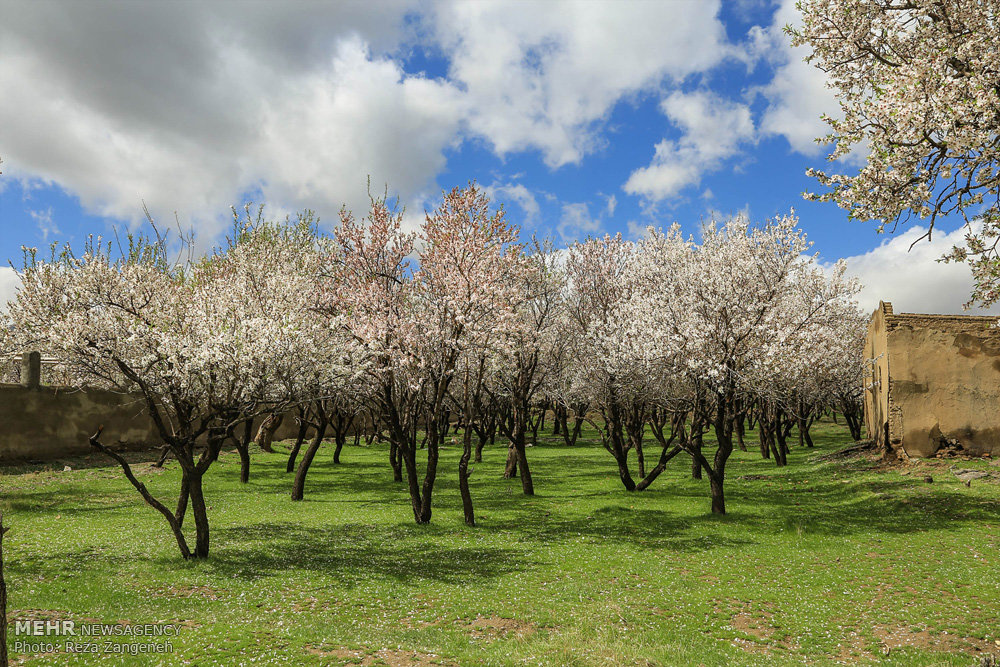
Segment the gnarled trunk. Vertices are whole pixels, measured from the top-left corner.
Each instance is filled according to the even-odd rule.
[[[307,413],[306,408],[299,408],[298,422],[299,426],[296,439],[290,452],[286,467],[286,473],[291,473],[295,468],[296,460],[308,431],[309,425],[306,419]]]
[[[240,459],[241,468],[240,479],[240,483],[248,483],[250,475],[250,465],[249,444],[251,440],[253,420],[248,420],[244,422],[244,428],[242,438],[235,440],[237,449]]]
[[[293,485],[291,499],[294,501],[301,501],[304,496],[304,486],[308,471],[322,443],[329,421],[325,411],[321,406],[317,406],[315,411],[316,415],[316,421],[313,425],[316,430],[315,435],[309,447],[304,454],[302,460],[299,465]]]
[[[390,464],[393,472],[393,482],[402,482],[403,480],[402,474],[403,462],[400,452],[400,448],[395,441],[391,441],[389,451]]]
[[[273,453],[272,443],[277,430],[281,425],[284,416],[280,414],[270,414],[262,422],[256,436],[256,443],[263,451]]]
[[[518,460],[518,456],[513,442],[510,442],[508,449],[508,454],[506,462],[505,469],[503,476],[504,479],[511,479],[517,476]]]
[[[618,465],[620,478],[627,491],[632,491],[636,490],[636,484],[633,479],[629,470],[627,460],[627,451],[623,451],[619,454],[615,454],[615,458]]]
[[[195,523],[196,533],[196,543],[192,558],[203,559],[209,557],[210,534],[206,503],[203,494],[203,472],[197,469],[189,471],[188,480],[191,508]]]
[[[466,424],[466,430],[463,439],[463,452],[458,465],[459,483],[465,522],[467,526],[475,526],[475,517],[471,493],[469,486],[469,463],[472,452],[472,430]]]
[[[717,514],[726,514],[724,491],[723,483],[724,478],[717,474],[710,475],[710,486],[712,505],[712,513]]]

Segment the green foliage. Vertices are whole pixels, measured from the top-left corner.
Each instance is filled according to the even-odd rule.
[[[706,480],[691,481],[689,460],[679,456],[647,492],[624,492],[612,460],[589,431],[570,449],[549,438],[529,451],[538,496],[523,497],[518,480],[501,480],[505,448],[487,447],[471,478],[479,527],[464,527],[455,471],[461,448],[443,447],[433,524],[413,525],[406,489],[392,483],[385,447],[345,448],[341,467],[322,451],[311,472],[306,502],[291,503],[283,455],[255,452],[251,484],[240,486],[238,456],[226,452],[205,480],[215,529],[212,559],[182,563],[157,513],[146,507],[116,469],[97,458],[72,462],[73,472],[62,472],[63,464],[0,469],[0,505],[12,528],[6,539],[12,618],[66,617],[84,622],[182,623],[169,664],[361,664],[401,664],[414,652],[428,664],[493,665],[789,665],[878,660],[897,665],[968,665],[992,647],[1000,631],[998,535],[1000,484],[978,479],[968,489],[940,462],[883,470],[867,459],[818,463],[814,457],[848,444],[844,428],[825,423],[815,426],[816,450],[792,449],[788,468],[778,469],[754,452],[735,452],[727,485],[728,516],[710,515]],[[156,496],[176,492],[179,470],[174,463],[163,473],[137,462],[136,471]],[[30,664],[67,664],[66,656],[37,656]],[[125,658],[124,664],[154,664],[158,658]],[[959,464],[999,472],[989,461]]]

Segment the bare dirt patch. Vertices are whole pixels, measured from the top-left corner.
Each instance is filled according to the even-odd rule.
[[[873,627],[872,631],[880,645],[890,650],[905,647],[953,652],[958,651],[968,651],[983,652],[995,650],[995,646],[985,640],[946,633],[936,633],[923,630],[914,630],[898,626],[878,625]]]
[[[67,612],[56,610],[25,609],[21,610],[12,610],[8,612],[8,619],[12,625],[14,620],[28,621],[47,620],[62,620],[67,618]]]
[[[350,649],[343,647],[328,648],[328,647],[307,647],[309,653],[325,658],[333,658],[349,664],[357,664],[366,667],[410,667],[453,666],[457,664],[434,654],[396,649],[381,649],[373,651],[367,648],[357,649]]]
[[[200,598],[208,600],[220,600],[227,596],[226,591],[206,586],[168,586],[148,589],[151,595],[158,597],[189,598]]]
[[[535,625],[516,619],[493,616],[487,617],[479,616],[469,624],[466,627],[475,639],[505,639],[511,637],[521,638],[529,636],[536,631]]]
[[[774,633],[774,629],[766,620],[755,617],[747,612],[740,612],[733,617],[730,623],[733,629],[761,640],[770,640]]]
[[[835,661],[841,664],[854,664],[860,661],[867,661],[875,659],[875,655],[868,650],[866,642],[862,636],[856,631],[851,631],[845,642],[840,643]]]
[[[755,653],[770,654],[772,650],[785,651],[796,651],[799,647],[797,642],[781,635],[773,621],[773,605],[765,603],[761,605],[753,605],[748,603],[730,606],[730,612],[736,610],[730,619],[730,625],[738,634],[745,635],[735,637],[731,640],[732,644],[746,651]]]

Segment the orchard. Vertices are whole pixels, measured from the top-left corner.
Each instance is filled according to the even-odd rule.
[[[211,529],[202,480],[227,445],[239,451],[243,484],[250,480],[249,425],[264,416],[297,413],[301,430],[288,464],[292,500],[306,496],[307,474],[329,429],[336,438],[337,462],[349,433],[364,431],[389,443],[385,482],[406,487],[415,523],[431,522],[438,475],[457,476],[466,525],[476,525],[469,464],[498,433],[509,449],[505,477],[519,476],[524,496],[536,493],[527,449],[550,410],[562,431],[585,422],[597,430],[627,493],[647,489],[674,456],[689,456],[693,478],[706,478],[712,513],[726,514],[727,465],[734,448],[747,449],[746,428],[758,425],[760,455],[786,466],[792,433],[811,445],[809,427],[820,414],[841,412],[859,439],[862,315],[853,299],[860,286],[844,276],[844,266],[820,267],[793,214],[753,226],[741,217],[705,226],[698,241],[683,235],[677,224],[664,231],[651,228],[638,243],[607,235],[557,250],[551,242],[528,241],[476,184],[450,191],[416,231],[404,229],[402,212],[376,197],[361,221],[345,209],[332,235],[323,234],[310,213],[282,222],[264,220],[262,209],[236,214],[228,241],[200,259],[181,254],[164,238],[130,237],[126,248],[93,238],[78,252],[66,246],[44,261],[31,251],[21,274],[23,286],[10,310],[11,349],[41,349],[61,360],[77,386],[110,388],[139,395],[167,450],[183,471],[175,499],[156,498],[135,478],[127,462],[103,442],[97,423],[91,445],[119,463],[127,480],[167,522],[183,558],[208,558]],[[452,432],[461,433],[462,454],[456,470],[439,470],[439,451]],[[183,527],[190,508],[195,530],[193,549]],[[307,432],[315,435],[296,463]]]

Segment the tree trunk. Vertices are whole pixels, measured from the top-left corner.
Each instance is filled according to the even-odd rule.
[[[670,460],[679,453],[684,450],[680,447],[675,447],[668,451],[666,444],[663,449],[659,460],[654,468],[636,484],[635,491],[642,491],[649,487],[652,483],[663,471]]]
[[[775,454],[775,459],[776,463],[779,467],[783,467],[787,465],[787,458],[788,450],[786,433],[780,417],[778,417],[773,427],[774,437],[777,443]]]
[[[196,545],[192,557],[198,559],[206,559],[209,555],[209,545],[210,537],[207,510],[202,488],[203,473],[196,469],[189,471],[189,486],[191,507],[195,522],[196,532]]]
[[[762,414],[759,420],[762,438],[766,443],[774,459],[776,466],[781,467],[785,466],[787,461],[786,450],[781,441],[781,427],[776,420]]]
[[[338,432],[335,436],[335,441],[334,464],[341,464],[340,458],[341,452],[345,444],[346,440],[346,434]]]
[[[403,482],[402,471],[403,463],[399,447],[395,441],[391,441],[389,451],[390,464],[393,472],[393,482]]]
[[[544,418],[544,410],[543,410],[540,417],[532,421],[530,418],[530,411],[529,414],[529,424],[532,431],[532,444],[537,446],[538,440],[538,434],[540,425],[540,421]]]
[[[170,526],[183,558],[188,560],[192,556],[183,534],[177,515],[171,511],[151,494],[143,483],[139,482],[133,473],[129,464],[121,455],[105,447],[99,440],[104,426],[100,426],[94,435],[88,439],[91,447],[110,457],[118,463],[127,479],[149,505],[158,511],[167,521]],[[182,477],[182,487],[181,498],[178,504],[178,511],[183,519],[182,509],[187,507],[187,499],[190,494],[190,480],[195,470],[190,454],[193,443],[173,443],[176,448],[175,453],[185,473]],[[184,491],[185,480],[187,484],[188,492]],[[179,454],[185,454],[183,460]]]
[[[299,428],[296,439],[290,452],[286,468],[286,473],[291,473],[295,468],[295,462],[308,431],[309,425],[306,419],[306,410],[300,407],[299,412]]]
[[[537,438],[538,419],[532,420],[530,407],[526,400],[515,404],[512,414],[512,428],[508,434],[511,438],[511,452],[514,456],[513,474],[520,473],[523,494],[528,495],[534,495],[533,482],[526,455],[527,428],[532,428]],[[509,459],[508,466],[512,463]]]
[[[702,479],[702,466],[700,460],[696,456],[692,456],[692,466],[691,473],[692,479],[697,480]],[[692,434],[692,449],[698,453],[702,453],[703,442],[703,438],[702,434],[697,432]]]
[[[487,440],[487,431],[483,426],[479,426],[476,430],[477,438],[477,443],[475,447],[475,456],[474,460],[477,464],[482,462],[482,452]]]
[[[463,441],[463,452],[458,466],[460,491],[463,507],[464,517],[466,525],[471,526],[475,526],[475,517],[469,482],[468,464],[472,453],[472,430],[467,423]]]
[[[250,464],[249,443],[251,442],[253,421],[252,419],[244,422],[242,438],[233,438],[240,458],[241,471],[240,472],[240,482],[244,484],[248,483],[250,475]]]
[[[0,511],[0,667],[4,667],[8,664],[7,643],[7,592],[4,574],[3,543],[4,536],[8,529],[3,524],[3,515]]]
[[[745,418],[742,414],[736,421],[735,426],[735,430],[737,438],[737,444],[740,450],[744,452],[748,451],[745,442]]]
[[[283,415],[277,414],[272,414],[267,416],[261,424],[256,437],[257,445],[265,452],[273,453],[272,442],[276,432],[283,420]]]
[[[436,432],[433,438],[428,440],[427,445],[427,466],[421,492],[421,506],[420,519],[419,523],[428,523],[432,515],[432,500],[433,488],[436,478],[436,473],[439,451],[439,439]]]
[[[335,449],[334,454],[334,464],[341,464],[340,456],[347,439],[348,432],[354,422],[354,417],[338,413],[335,419],[331,420],[334,430]]]
[[[636,490],[636,485],[632,477],[628,468],[627,457],[627,452],[623,451],[619,454],[615,454],[615,458],[619,469],[620,478],[627,491],[632,491]]]
[[[720,473],[710,474],[710,485],[712,504],[712,514],[726,514],[724,491],[723,483],[724,479]]]
[[[584,419],[579,415],[575,417],[574,426],[571,433],[568,424],[568,416],[564,415],[562,422],[562,430],[564,437],[564,441],[567,446],[574,446],[581,432]]]
[[[299,465],[293,485],[291,499],[294,501],[301,501],[304,497],[304,487],[306,478],[309,468],[317,453],[322,443],[327,428],[328,420],[325,414],[322,410],[318,410],[315,435],[309,447],[304,454],[302,460]]]
[[[525,446],[523,442],[519,445],[515,444],[515,451],[517,460],[517,464],[520,469],[521,480],[522,484],[522,490],[525,495],[534,495],[532,476],[527,462]]]
[[[404,445],[399,448],[401,457],[405,465],[407,480],[415,522],[421,524],[422,501],[416,466],[415,447],[415,440],[412,447]]]
[[[640,437],[635,442],[635,446],[637,457],[638,472],[640,479],[644,478],[646,475],[644,455],[643,451],[642,438]]]
[[[503,479],[510,479],[517,477],[518,469],[518,456],[513,442],[511,442],[508,449],[508,454]]]
[[[174,515],[177,523],[178,527],[182,527],[185,516],[190,494],[190,487],[187,470],[182,467],[182,475],[181,488],[178,499],[177,507]]]
[[[732,411],[736,400],[731,389],[728,395],[719,395],[717,399],[716,413],[713,422],[717,445],[711,468],[706,465],[706,471],[710,478],[710,489],[712,501],[712,513],[717,514],[726,514],[724,491],[725,468],[733,450],[733,434]]]

